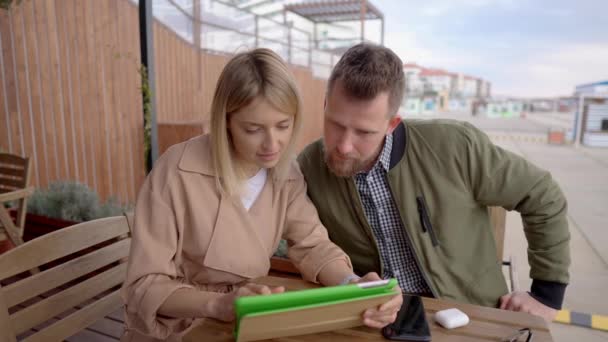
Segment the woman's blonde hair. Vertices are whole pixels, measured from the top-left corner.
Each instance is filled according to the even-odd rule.
[[[235,155],[228,129],[228,121],[231,114],[248,105],[256,98],[261,96],[279,111],[293,116],[293,129],[291,137],[277,164],[272,171],[272,176],[280,180],[285,178],[293,158],[294,146],[302,126],[300,96],[293,76],[286,65],[278,55],[269,49],[259,48],[250,51],[238,54],[229,61],[222,71],[217,83],[211,107],[211,151],[218,189],[230,195],[238,194],[245,177],[242,171],[234,160]]]

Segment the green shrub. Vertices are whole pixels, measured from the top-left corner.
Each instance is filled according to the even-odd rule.
[[[0,8],[2,9],[9,10],[12,4],[18,5],[21,1],[22,0],[0,0]]]
[[[280,240],[279,244],[276,251],[275,250],[274,256],[283,257],[283,258],[287,258],[287,251],[288,247],[287,242],[286,240]]]
[[[59,181],[50,184],[48,189],[37,189],[34,193],[28,200],[28,213],[64,220],[78,222],[82,222],[104,217],[120,215],[124,212],[129,210],[131,207],[122,205],[113,197],[102,203],[99,198],[96,192],[85,185],[74,181]]]

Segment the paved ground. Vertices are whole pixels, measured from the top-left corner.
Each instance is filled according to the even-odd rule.
[[[582,312],[608,315],[608,296],[606,292],[608,286],[608,149],[594,148],[583,148],[576,149],[570,146],[556,146],[520,139],[521,135],[531,134],[544,135],[550,127],[567,128],[569,120],[565,116],[537,117],[533,120],[529,119],[501,119],[473,118],[468,116],[451,114],[441,116],[469,121],[492,136],[499,132],[514,137],[496,139],[496,143],[506,149],[523,156],[539,166],[549,170],[560,185],[568,200],[571,237],[571,252],[572,256],[571,281],[566,293],[564,307],[571,310]],[[527,246],[519,214],[511,211],[507,217],[507,228],[505,246],[505,255],[515,255],[518,259],[519,277],[522,288],[529,289],[530,283],[526,252]],[[608,341],[608,332],[555,323],[551,327],[556,342],[577,341]]]

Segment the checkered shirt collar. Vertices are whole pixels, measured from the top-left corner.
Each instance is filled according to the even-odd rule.
[[[361,172],[358,174],[364,175],[368,174],[380,166],[384,168],[387,172],[390,167],[390,162],[393,142],[393,138],[392,134],[386,135],[383,148],[378,159],[374,165],[369,171],[365,172]]]

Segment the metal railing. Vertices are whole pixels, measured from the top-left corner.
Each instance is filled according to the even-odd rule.
[[[278,53],[284,60],[293,65],[310,68],[314,76],[320,78],[328,78],[333,67],[341,56],[330,51],[314,48],[311,33],[284,23],[214,0],[155,0],[153,10],[154,17],[168,27],[185,40],[205,51],[233,54],[243,50],[259,47],[269,48]]]

